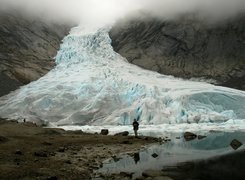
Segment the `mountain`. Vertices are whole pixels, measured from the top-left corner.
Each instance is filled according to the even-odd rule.
[[[192,15],[184,15],[173,19],[165,20],[154,18],[133,16],[119,21],[113,26],[110,32],[110,36],[112,40],[112,45],[115,51],[127,58],[128,61],[139,66],[168,75],[173,75],[177,77],[188,78],[203,78],[216,80],[218,84],[244,90],[245,86],[245,16],[238,16],[231,19],[222,20],[215,23],[200,19]]]
[[[48,72],[54,65],[54,58],[60,45],[61,41],[65,35],[69,32],[71,26],[57,23],[46,22],[38,18],[31,18],[17,12],[13,13],[0,12],[0,17],[0,63],[0,81],[1,85],[0,96],[8,93],[13,90],[17,89],[21,85],[27,84],[30,82],[39,78]]]

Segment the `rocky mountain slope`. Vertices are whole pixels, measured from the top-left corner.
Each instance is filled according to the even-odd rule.
[[[69,32],[70,28],[68,25],[57,24],[44,22],[40,19],[36,18],[25,17],[24,15],[16,13],[0,13],[0,63],[0,81],[1,85],[0,96],[4,95],[17,88],[21,85],[26,84],[30,82],[39,78],[48,72],[54,65],[53,59],[57,52],[59,48],[61,41],[65,35]]]
[[[129,20],[121,20],[114,25],[110,32],[114,49],[120,54],[128,59],[132,63],[151,70],[157,71],[163,74],[172,75],[185,78],[200,77],[217,80],[220,84],[240,89],[245,89],[245,16],[241,16],[217,23],[209,23],[188,15],[169,20],[163,20],[152,18],[132,18]]]

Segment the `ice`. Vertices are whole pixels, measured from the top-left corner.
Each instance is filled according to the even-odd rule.
[[[46,75],[38,80],[20,88],[20,89],[5,96],[0,99],[0,116],[4,118],[15,119],[20,120],[24,118],[28,121],[47,123],[53,126],[88,125],[92,127],[95,125],[99,126],[126,127],[131,124],[134,118],[138,119],[141,125],[151,129],[151,125],[155,127],[159,127],[164,124],[172,126],[176,124],[192,127],[191,124],[197,125],[196,129],[207,127],[211,123],[216,127],[225,123],[225,127],[232,128],[233,124],[237,128],[244,127],[245,111],[245,92],[228,88],[216,86],[203,82],[198,82],[190,81],[163,75],[143,69],[129,63],[122,57],[113,51],[108,33],[109,28],[91,29],[80,26],[73,29],[69,35],[63,39],[63,43],[56,57],[56,62],[57,66]]]

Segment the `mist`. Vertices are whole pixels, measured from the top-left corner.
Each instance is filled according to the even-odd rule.
[[[0,0],[0,11],[4,11],[19,10],[31,16],[39,16],[46,20],[65,21],[71,21],[79,23],[83,23],[96,25],[111,24],[120,18],[137,11],[144,12],[158,18],[171,18],[184,13],[198,13],[198,15],[211,19],[225,19],[245,12],[245,0],[174,0]]]

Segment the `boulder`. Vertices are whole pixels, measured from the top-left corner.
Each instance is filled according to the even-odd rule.
[[[102,129],[100,134],[103,135],[108,135],[109,134],[109,130],[107,129]]]
[[[154,153],[152,155],[153,159],[154,158],[158,157],[158,154]]]
[[[208,136],[198,135],[197,139],[198,137],[198,141],[199,140],[206,138]]]
[[[121,132],[114,135],[116,136],[128,136],[129,134],[129,132],[127,131],[123,131],[125,132]]]
[[[18,150],[15,151],[15,154],[20,155],[22,155],[22,151],[18,149]]]
[[[193,140],[197,138],[197,135],[193,133],[189,132],[185,132],[184,135],[184,137],[186,141],[190,141]]]
[[[242,143],[236,139],[233,139],[230,144],[231,147],[235,150],[239,148],[241,145],[242,147]]]

